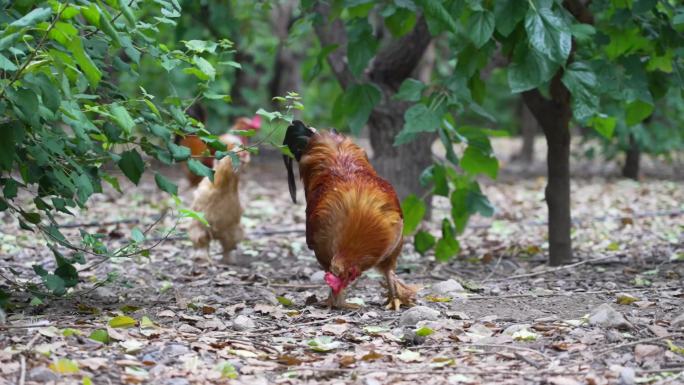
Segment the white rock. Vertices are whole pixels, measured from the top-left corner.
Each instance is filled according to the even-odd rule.
[[[448,279],[450,280],[443,281],[436,284],[432,285],[431,292],[435,294],[446,295],[465,291],[461,284],[456,281],[452,279]]]
[[[622,385],[633,385],[636,383],[635,378],[635,370],[629,367],[625,367],[620,370],[619,377],[619,384]]]
[[[28,374],[28,378],[33,381],[43,383],[54,381],[58,381],[59,377],[56,373],[46,367],[36,367],[30,370]]]
[[[238,315],[233,321],[233,329],[237,330],[238,331],[242,331],[255,328],[256,326],[255,322],[250,318],[244,315]]]
[[[634,327],[625,318],[621,313],[615,310],[608,304],[604,303],[593,310],[589,317],[589,323],[592,325],[600,326],[608,328],[626,329],[630,329]]]
[[[404,326],[414,326],[417,322],[425,320],[429,320],[433,321],[438,319],[440,315],[439,311],[423,306],[415,306],[402,314],[399,320],[399,325]]]
[[[502,333],[502,335],[510,336],[512,337],[515,333],[520,331],[523,330],[528,330],[532,327],[531,326],[530,324],[515,324],[507,327]]]

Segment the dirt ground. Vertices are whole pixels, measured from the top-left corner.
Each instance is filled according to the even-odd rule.
[[[217,246],[212,263],[194,252],[184,233],[190,220],[178,220],[174,201],[156,188],[149,175],[136,187],[126,183],[123,194],[109,190],[92,198],[87,211],[59,219],[65,233],[75,237],[82,230],[101,235],[108,246],[122,245],[135,226],[143,230],[158,221],[147,235],[150,246],[178,227],[146,257],[141,256],[104,262],[89,259],[80,274],[82,283],[64,298],[36,301],[26,294],[15,300],[16,307],[0,320],[0,384],[64,383],[180,385],[213,383],[258,384],[559,384],[684,384],[684,186],[681,179],[645,178],[637,183],[612,176],[613,167],[572,181],[575,262],[557,270],[544,264],[547,251],[543,176],[519,171],[540,168],[541,160],[529,167],[505,161],[501,181],[485,181],[484,191],[497,209],[493,218],[475,217],[461,238],[460,257],[448,263],[436,263],[433,255],[419,256],[407,239],[397,273],[404,281],[422,286],[417,306],[397,312],[385,310],[381,276],[370,271],[358,281],[349,296],[363,307],[357,312],[329,310],[315,304],[328,296],[319,266],[304,240],[304,204],[290,202],[284,169],[277,156],[256,157],[241,182],[246,238],[235,253],[233,264],[221,264]],[[0,216],[0,272],[21,282],[35,278],[31,270],[36,263],[53,270],[55,261],[42,239],[18,229],[13,219]],[[424,226],[437,234],[440,219],[448,212],[448,202],[435,198],[433,221]],[[179,180],[183,201],[188,204],[192,194],[178,170],[163,169],[166,174]],[[111,283],[98,286],[109,275]]]

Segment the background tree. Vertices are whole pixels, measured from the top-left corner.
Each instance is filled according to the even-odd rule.
[[[158,35],[165,26],[174,27],[182,9],[177,1],[156,1],[152,3],[138,3],[129,0],[102,2],[82,1],[75,3],[50,0],[22,2],[0,1],[2,31],[0,35],[0,145],[0,210],[13,214],[21,228],[42,236],[54,254],[56,268],[49,272],[43,266],[35,265],[34,270],[52,294],[62,295],[79,281],[77,265],[149,252],[143,245],[145,234],[137,227],[130,235],[130,243],[119,249],[110,249],[101,240],[101,235],[82,230],[80,242],[68,239],[60,232],[57,221],[58,213],[69,216],[75,208],[84,208],[91,194],[102,192],[102,181],[120,191],[119,179],[106,171],[108,166],[118,167],[133,184],[138,184],[150,158],[168,165],[185,160],[192,172],[212,178],[213,171],[191,157],[189,149],[174,144],[174,135],[197,133],[218,150],[218,157],[230,156],[237,161],[237,157],[185,112],[198,99],[226,100],[230,90],[218,81],[224,69],[239,66],[233,60],[232,42],[225,39],[213,41],[189,40],[167,45],[159,42]],[[177,186],[157,171],[154,178],[159,188],[173,195],[177,193]],[[156,73],[154,82],[162,92],[147,91],[142,74]],[[43,296],[36,285],[30,283],[22,288]],[[176,79],[182,79],[184,95],[178,95]],[[181,215],[197,215],[187,210],[181,210]]]

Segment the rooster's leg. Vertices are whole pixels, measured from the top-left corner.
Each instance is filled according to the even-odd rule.
[[[396,311],[400,309],[402,302],[398,295],[397,286],[397,278],[395,272],[391,270],[385,271],[385,275],[388,292],[388,302],[385,309],[391,309]]]

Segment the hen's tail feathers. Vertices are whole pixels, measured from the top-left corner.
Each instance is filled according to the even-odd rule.
[[[310,138],[315,132],[302,122],[296,119],[287,129],[283,145],[286,145],[296,160],[299,161],[308,143]],[[293,169],[293,158],[287,155],[283,155],[284,162],[287,170],[289,191],[293,202],[296,203],[296,187]]]

